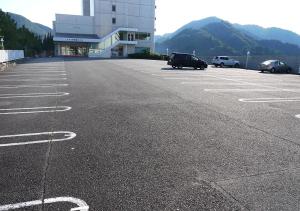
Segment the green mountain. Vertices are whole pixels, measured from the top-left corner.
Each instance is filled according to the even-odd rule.
[[[197,54],[205,56],[224,55],[245,55],[247,51],[250,51],[252,55],[300,55],[300,49],[298,46],[291,44],[283,43],[277,40],[269,40],[257,39],[256,37],[237,28],[228,22],[220,21],[220,19],[215,19],[219,21],[214,21],[201,25],[198,20],[199,27],[185,27],[177,33],[170,35],[161,42],[156,43],[156,50],[161,53],[165,53],[167,47],[169,51],[186,52],[192,52],[196,49]],[[192,25],[195,26],[195,21]],[[187,25],[191,26],[191,23]]]
[[[282,42],[287,43],[294,44],[300,46],[300,35],[290,31],[274,27],[269,28],[265,28],[255,25],[244,25],[234,24],[234,27],[241,30],[247,34],[256,38],[256,39],[263,40],[278,40]]]
[[[30,56],[28,57],[42,55],[52,55],[54,48],[53,41],[53,37],[49,34],[48,34],[42,38],[42,37],[32,32],[24,26],[18,28],[16,23],[9,14],[4,12],[0,8],[0,36],[4,38],[4,48],[8,50],[24,50],[25,56]]]
[[[157,43],[160,43],[164,41],[173,37],[183,31],[187,29],[194,29],[196,30],[201,28],[209,24],[214,23],[222,22],[223,20],[220,19],[216,17],[209,17],[201,20],[193,21],[183,26],[174,32],[173,33],[169,33],[159,36],[158,34],[155,39]]]
[[[26,18],[20,15],[12,13],[8,13],[8,14],[16,23],[18,28],[20,28],[24,25],[28,30],[42,37],[43,37],[49,33],[52,33],[52,29],[48,27],[41,24],[32,22]]]

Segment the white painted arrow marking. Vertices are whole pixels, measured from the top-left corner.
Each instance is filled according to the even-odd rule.
[[[75,204],[77,207],[71,209],[70,211],[88,211],[89,209],[89,207],[86,202],[80,199],[71,197],[56,197],[58,198],[53,198],[45,199],[44,202],[42,200],[38,200],[20,203],[13,204],[9,204],[0,206],[0,211],[6,211],[10,210],[19,209],[27,207],[37,206],[43,204],[62,203],[66,203],[64,202]]]
[[[52,142],[59,142],[71,140],[75,138],[76,136],[76,134],[72,132],[64,131],[59,131],[55,132],[50,132],[34,133],[24,134],[8,135],[0,136],[0,142],[2,138],[3,139],[11,138],[26,137],[30,137],[46,135],[51,136],[55,135],[60,134],[64,136],[64,138],[54,139],[41,140],[26,142],[10,143],[4,144],[0,144],[0,148],[1,147],[20,146],[25,145],[40,144]]]

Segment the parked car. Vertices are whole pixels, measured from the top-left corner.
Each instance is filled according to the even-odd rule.
[[[278,72],[289,73],[292,71],[292,68],[285,63],[279,60],[268,60],[260,64],[259,68],[261,71],[262,72],[268,71],[269,72],[274,73]]]
[[[191,67],[195,69],[201,68],[199,69],[203,70],[208,67],[207,63],[204,61],[195,56],[190,54],[180,53],[172,53],[169,60],[167,64],[171,66],[175,69],[176,68],[181,69],[184,67]]]
[[[227,66],[228,67],[232,67],[239,68],[240,66],[240,62],[231,58],[227,56],[217,56],[213,58],[212,63],[215,67],[223,67]]]

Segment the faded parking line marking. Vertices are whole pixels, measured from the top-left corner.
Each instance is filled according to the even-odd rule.
[[[179,84],[186,85],[222,85],[237,86],[249,86],[248,84],[240,83],[230,83],[216,82],[218,81],[214,82],[207,82],[203,81],[205,82],[199,81],[189,81],[187,82],[182,82]]]
[[[26,82],[42,81],[52,81],[63,80],[67,80],[67,78],[39,78],[35,79],[0,79],[0,81],[12,82],[16,81],[17,82],[24,82],[28,81]]]
[[[300,97],[297,97],[293,98],[249,98],[239,99],[240,102],[253,103],[268,103],[285,102],[298,102],[300,101]]]
[[[28,207],[38,206],[44,204],[63,203],[71,203],[76,205],[77,207],[71,209],[70,211],[88,211],[89,209],[89,207],[86,202],[80,199],[71,197],[59,197],[55,198],[51,198],[42,200],[38,200],[20,203],[4,205],[0,206],[0,211],[5,211],[19,209],[23,208]]]
[[[279,88],[277,89],[204,89],[204,91],[209,92],[300,92],[300,89],[283,89]]]
[[[61,112],[68,111],[72,109],[71,107],[67,106],[55,106],[53,107],[42,107],[24,108],[16,108],[4,109],[0,109],[0,115],[4,115],[19,114],[25,114],[42,113],[46,113]]]
[[[33,133],[26,134],[8,135],[0,136],[0,141],[4,139],[10,139],[24,137],[28,137],[45,136],[49,136],[50,139],[43,140],[40,140],[25,142],[8,143],[2,144],[0,142],[0,147],[5,147],[18,146],[27,145],[40,144],[52,142],[59,142],[71,140],[75,138],[76,136],[76,134],[72,132],[64,131],[58,131],[56,132],[51,132]],[[55,135],[61,135],[64,137],[62,138],[51,139],[54,135]]]
[[[188,80],[196,81],[200,81],[204,79],[198,78],[191,78],[185,77],[187,78],[181,77],[165,77],[162,79],[169,80],[180,80],[184,81],[185,80],[190,81]]]
[[[0,89],[11,89],[26,88],[43,88],[58,87],[65,87],[70,85],[68,84],[38,84],[34,85],[0,85]]]
[[[18,74],[14,75],[4,75],[0,76],[0,78],[6,78],[21,77],[43,77],[41,78],[54,77],[65,76],[68,74],[64,73],[62,74],[54,74],[50,75],[42,74],[22,74],[16,75]]]
[[[13,72],[5,72],[6,75],[10,75],[21,74],[40,74],[47,73],[45,74],[52,73],[66,73],[66,71],[15,71]]]
[[[1,99],[18,98],[28,98],[45,97],[56,97],[65,96],[69,95],[69,93],[63,92],[58,92],[56,93],[34,93],[18,94],[0,94],[0,99],[3,98]]]

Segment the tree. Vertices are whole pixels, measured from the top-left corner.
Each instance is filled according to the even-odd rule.
[[[1,35],[5,37],[4,45],[6,49],[23,50],[24,50],[25,56],[30,56],[28,57],[36,56],[41,54],[43,50],[47,51],[44,47],[43,43],[43,39],[37,35],[33,33],[23,26],[21,28],[17,28],[17,26],[14,20],[8,14],[4,12],[0,9],[0,30]],[[46,48],[50,50],[51,46],[50,47],[50,41],[46,41],[49,43]],[[47,39],[50,39],[51,35],[50,36],[49,34]]]

